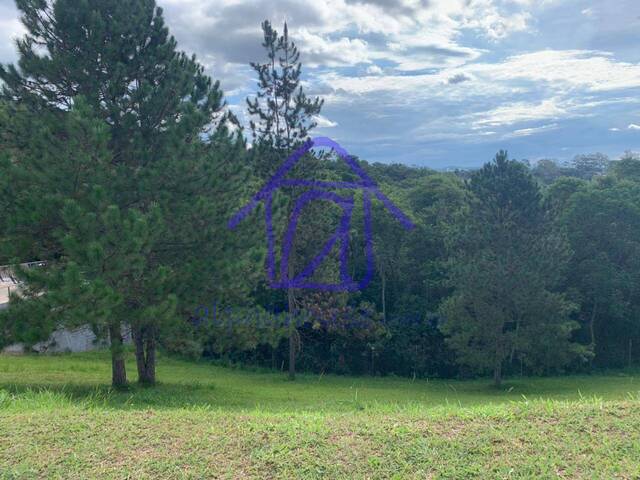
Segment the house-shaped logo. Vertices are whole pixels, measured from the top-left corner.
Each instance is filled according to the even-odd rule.
[[[373,276],[375,265],[373,246],[371,203],[374,196],[381,201],[406,230],[412,229],[414,225],[409,218],[380,191],[377,185],[339,144],[326,137],[317,137],[307,141],[289,157],[264,187],[253,196],[251,200],[232,217],[228,224],[229,228],[233,229],[263,201],[265,205],[265,226],[267,242],[267,277],[271,287],[285,289],[291,288],[312,289],[328,291],[354,291],[362,289],[368,285]],[[324,245],[321,250],[302,271],[293,278],[288,278],[289,274],[288,264],[299,218],[305,206],[315,200],[324,200],[333,202],[342,209],[342,216],[337,231]],[[312,147],[329,147],[347,164],[359,180],[352,182],[330,182],[284,177]],[[358,190],[362,192],[364,228],[365,258],[366,265],[364,277],[359,281],[352,279],[348,271],[348,253],[350,225],[354,206],[354,197],[337,195],[334,190]],[[284,186],[297,186],[309,189],[298,197],[292,211],[282,244],[279,279],[276,275],[275,246],[272,205],[274,192]],[[315,272],[323,261],[332,250],[337,242],[340,242],[340,283],[318,283],[311,280]]]

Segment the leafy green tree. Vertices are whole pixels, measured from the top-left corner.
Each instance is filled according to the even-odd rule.
[[[574,194],[586,185],[586,181],[584,180],[573,177],[562,177],[558,179],[547,188],[544,194],[545,207],[553,219],[556,219],[563,214],[567,207],[573,194]]]
[[[640,343],[640,325],[637,320],[640,314],[640,182],[629,181],[626,175],[619,181],[620,170],[614,169],[614,175],[583,186],[571,196],[560,216],[560,223],[565,228],[574,253],[569,270],[568,288],[576,291],[581,305],[580,317],[587,341],[595,351],[594,361],[601,366],[622,366],[630,362],[634,343]],[[634,166],[631,161],[620,166],[633,172]]]
[[[126,380],[122,355],[118,349],[120,328],[126,323],[132,327],[140,383],[155,383],[155,354],[158,341],[173,330],[177,319],[198,303],[196,297],[213,291],[241,295],[250,287],[245,280],[251,278],[242,253],[227,251],[225,217],[239,200],[238,189],[246,177],[240,166],[244,143],[227,132],[221,91],[194,58],[180,52],[153,0],[103,0],[45,2],[38,0],[18,0],[27,35],[18,42],[19,64],[0,67],[4,99],[21,104],[28,124],[40,115],[45,122],[34,138],[43,142],[39,150],[23,135],[14,135],[16,152],[26,149],[30,162],[15,164],[14,175],[22,180],[24,202],[16,204],[16,218],[23,220],[14,232],[15,257],[48,260],[50,279],[42,284],[61,305],[74,304],[74,296],[53,294],[66,291],[65,278],[75,285],[95,287],[106,304],[104,314],[109,320],[114,366],[114,385],[122,385]],[[72,150],[51,153],[41,147],[58,134],[79,143],[79,154]],[[66,118],[79,103],[78,114],[90,123],[79,132],[56,132],[56,123],[67,125]],[[75,155],[87,155],[85,163],[72,164]],[[90,151],[96,144],[101,154],[93,158]],[[67,268],[77,273],[66,277]],[[76,189],[86,192],[78,199]],[[30,208],[36,213],[25,218]],[[89,146],[80,142],[86,136]],[[29,180],[42,177],[41,183]]]
[[[406,231],[384,207],[377,203],[373,204],[373,234],[376,264],[375,275],[367,288],[351,297],[351,304],[361,300],[375,304],[388,331],[379,341],[375,351],[378,356],[377,368],[379,372],[413,375],[444,375],[452,371],[449,352],[444,344],[443,336],[437,328],[437,308],[450,291],[444,280],[444,262],[447,256],[446,241],[449,229],[467,203],[466,194],[461,181],[454,175],[437,173],[427,169],[417,169],[401,165],[367,164],[361,161],[361,166],[374,178],[382,190],[405,212],[410,215],[415,225],[414,229]],[[363,238],[362,229],[354,229],[351,238],[352,250],[349,264],[355,266],[354,278],[362,278],[365,268],[362,250]],[[353,216],[353,225],[362,225],[362,210],[356,207]]]
[[[453,228],[463,219],[469,204],[469,195],[461,181],[453,175],[433,174],[418,181],[408,194],[409,201],[408,206],[416,222],[417,228],[409,233],[409,242],[406,255],[401,263],[403,272],[406,279],[400,289],[403,293],[400,299],[400,305],[412,304],[417,305],[411,311],[420,311],[431,314],[437,312],[440,304],[450,293],[445,277],[446,263],[449,253],[447,247]]]
[[[562,366],[582,351],[580,347],[571,343],[571,334],[578,325],[569,318],[575,306],[558,291],[570,254],[565,239],[551,232],[542,207],[538,187],[525,166],[518,162],[508,160],[506,152],[500,151],[494,160],[472,175],[468,188],[474,198],[469,215],[452,244],[454,253],[449,270],[450,280],[455,292],[442,305],[441,312],[444,317],[443,332],[449,336],[447,343],[458,353],[458,361],[480,371],[492,370],[495,385],[501,385],[505,361],[518,359],[532,368]]]
[[[625,152],[621,159],[615,162],[612,162],[611,169],[611,173],[620,180],[627,179],[636,182],[640,182],[640,155],[634,152]]]
[[[554,160],[550,159],[541,159],[535,163],[535,165],[532,169],[532,173],[534,177],[538,178],[543,184],[547,185],[553,183],[557,179],[563,175],[563,170]]]

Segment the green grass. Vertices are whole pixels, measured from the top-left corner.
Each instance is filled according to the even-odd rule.
[[[154,388],[133,387],[125,392],[113,392],[108,386],[110,359],[103,353],[45,357],[0,357],[0,478],[454,478],[640,478],[640,373],[544,378],[510,379],[501,390],[490,387],[488,380],[459,381],[302,375],[291,383],[281,373],[256,373],[160,358],[158,373],[161,384]],[[134,376],[135,364],[128,363],[129,374]]]

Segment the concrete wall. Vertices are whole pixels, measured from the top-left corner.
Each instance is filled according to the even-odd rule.
[[[76,329],[61,329],[54,331],[48,340],[36,344],[31,347],[31,351],[39,353],[51,353],[82,352],[106,348],[109,346],[108,340],[98,340],[89,326],[84,326]],[[22,344],[18,343],[9,346],[3,349],[1,353],[8,354],[22,354],[26,352],[26,347]],[[130,328],[123,328],[123,335],[125,344],[129,344],[132,342]]]
[[[33,346],[30,350],[41,353],[83,352],[108,347],[108,341],[102,340],[98,341],[95,335],[89,326],[83,326],[75,329],[66,329],[62,328],[55,331],[48,340],[39,343]],[[9,293],[16,294],[20,292],[20,284],[12,274],[11,268],[7,266],[0,266],[0,309],[6,309],[9,305]],[[13,344],[3,349],[0,353],[15,354],[24,353],[26,348],[23,344]],[[125,343],[131,343],[131,333],[129,327],[123,327],[123,335]],[[27,268],[38,267],[42,266],[43,262],[34,262],[21,265]]]
[[[80,352],[87,351],[106,346],[106,342],[99,343],[94,333],[87,325],[73,330],[61,329],[55,331],[47,341],[39,343],[33,346],[33,350],[43,353]]]

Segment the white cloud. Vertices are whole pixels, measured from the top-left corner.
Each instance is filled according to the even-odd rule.
[[[631,130],[640,130],[640,125],[635,124],[631,123],[633,124],[629,124],[627,128]]]
[[[339,127],[339,134],[356,143],[383,136],[391,142],[401,141],[414,151],[415,139],[469,143],[526,137],[557,128],[561,120],[598,118],[599,131],[630,116],[605,117],[614,109],[622,113],[640,101],[636,88],[640,88],[640,60],[627,37],[620,41],[622,23],[631,29],[638,24],[633,9],[638,0],[620,0],[625,16],[598,6],[607,2],[579,0],[311,0],[157,0],[165,10],[167,23],[182,49],[195,53],[213,77],[220,79],[237,115],[246,121],[242,98],[255,90],[255,74],[248,66],[248,62],[262,59],[260,22],[268,17],[280,31],[283,21],[287,19],[291,38],[298,44],[304,68],[304,89],[310,94],[325,97],[324,117],[317,118],[320,128]],[[2,8],[9,0],[0,0],[0,61],[16,58],[9,38],[22,32],[13,6]],[[607,15],[617,17],[608,30],[601,28]],[[560,28],[576,32],[567,37]],[[640,124],[630,124],[629,130],[640,129]],[[608,130],[625,130],[625,124]]]
[[[544,119],[555,119],[568,116],[568,112],[562,107],[558,103],[556,99],[550,99],[537,103],[518,102],[501,106],[487,112],[478,113],[473,116],[479,118],[473,122],[473,128],[483,128],[487,126],[493,126],[510,125],[520,122]],[[523,129],[522,132],[532,129]]]
[[[372,59],[372,54],[369,49],[366,41],[356,38],[342,37],[338,39],[329,39],[320,35],[312,33],[303,27],[297,31],[296,40],[300,48],[304,53],[306,66],[313,67],[321,65],[330,67],[343,65],[354,65],[360,63],[371,63]]]
[[[557,123],[553,123],[551,124],[544,125],[537,127],[519,129],[514,131],[509,134],[505,135],[505,138],[521,137],[528,136],[548,131],[555,130],[559,127]]]
[[[485,35],[492,40],[497,40],[502,39],[515,32],[524,31],[528,29],[528,23],[531,17],[527,12],[519,13],[508,16],[504,16],[497,10],[489,10],[483,15],[476,16],[466,22],[465,26],[479,29],[485,32]]]
[[[320,128],[332,128],[338,126],[338,123],[331,120],[321,115],[318,115],[313,118],[317,122],[317,126]]]
[[[515,93],[513,84],[517,81],[527,81],[531,87],[537,84],[545,84],[551,91],[555,91],[559,94],[577,88],[593,92],[601,92],[640,87],[640,63],[617,62],[610,54],[601,52],[579,51],[572,50],[566,51],[545,50],[510,57],[499,63],[471,63],[465,66],[452,69],[443,69],[436,73],[409,76],[391,74],[374,78],[370,77],[350,77],[333,72],[319,77],[335,90],[343,90],[349,93],[361,94],[379,91],[413,92],[418,89],[439,87],[450,78],[460,75],[475,77],[474,88],[465,89],[468,95],[475,95],[484,92],[498,93],[505,87]]]
[[[620,131],[620,129],[616,127],[611,127],[613,128],[609,128],[609,131],[615,132]]]
[[[167,8],[168,23],[180,42],[198,53],[205,49],[221,61],[232,63],[247,63],[242,53],[251,48],[247,41],[254,38],[259,44],[259,23],[265,18],[270,19],[278,28],[284,20],[288,21],[291,35],[302,48],[303,58],[308,66],[325,66],[348,65],[360,62],[367,63],[383,58],[395,63],[400,71],[418,70],[438,66],[458,66],[477,58],[483,51],[468,45],[461,45],[460,40],[465,31],[497,42],[513,33],[528,30],[532,8],[542,8],[527,1],[503,0],[398,0],[391,1],[367,0],[254,0],[160,0],[160,4]],[[374,36],[375,42],[369,42],[367,36]]]
[[[498,64],[475,64],[468,67],[470,71],[480,75],[484,74],[491,79],[518,79],[536,82],[555,83],[559,87],[578,87],[593,91],[609,91],[640,86],[640,63],[632,63],[616,61],[611,53],[579,50],[545,50],[541,51],[513,56]]]
[[[640,65],[617,61],[613,55],[600,52],[570,50],[566,51],[546,50],[508,57],[500,63],[477,62],[454,68],[442,68],[433,73],[414,75],[399,75],[386,71],[379,75],[350,76],[333,71],[316,77],[329,104],[357,105],[370,104],[366,115],[372,118],[385,118],[382,114],[391,109],[403,109],[408,116],[421,110],[420,105],[428,106],[429,116],[445,113],[450,117],[450,124],[475,135],[485,131],[529,122],[562,120],[599,115],[607,106],[635,104],[639,101],[628,89],[640,87]],[[430,139],[435,132],[446,131],[447,127],[421,116],[416,134]],[[539,132],[526,125],[522,127],[502,134],[514,137],[528,136]],[[472,82],[463,82],[456,88],[455,83],[471,77]],[[439,139],[445,134],[437,133]]]
[[[0,62],[4,63],[15,62],[17,58],[15,43],[15,40],[23,36],[26,30],[17,18],[17,13],[14,9],[4,8],[0,7]],[[12,19],[12,14],[16,16]]]

